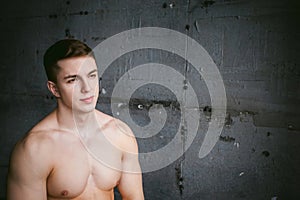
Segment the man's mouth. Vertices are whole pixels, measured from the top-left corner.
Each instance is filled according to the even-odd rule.
[[[80,99],[80,101],[82,101],[86,103],[92,103],[94,98],[94,96],[91,96],[91,97]]]

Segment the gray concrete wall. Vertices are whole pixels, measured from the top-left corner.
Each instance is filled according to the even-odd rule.
[[[186,34],[194,39],[206,49],[216,64],[223,78],[227,95],[228,106],[226,123],[218,142],[210,153],[203,159],[198,159],[198,153],[207,129],[210,103],[208,91],[204,81],[191,65],[187,65],[184,59],[169,52],[153,50],[144,50],[125,55],[112,64],[103,76],[102,86],[108,92],[101,95],[97,108],[111,115],[110,100],[112,90],[120,77],[128,70],[143,63],[159,62],[172,67],[187,77],[198,97],[200,121],[198,133],[191,146],[182,157],[163,169],[143,174],[145,199],[279,199],[300,199],[299,185],[300,113],[300,71],[299,15],[300,7],[298,1],[262,0],[215,0],[163,1],[158,0],[142,1],[119,0],[111,1],[106,0],[100,1],[71,1],[32,0],[28,1],[9,1],[2,5],[2,10],[0,14],[1,32],[0,42],[2,49],[0,56],[0,105],[1,109],[0,122],[1,131],[0,138],[0,198],[5,198],[6,178],[10,153],[14,145],[30,128],[55,107],[55,101],[46,88],[46,78],[42,64],[42,57],[47,47],[59,39],[68,38],[76,38],[84,41],[93,47],[113,35],[132,28],[151,26],[168,28]],[[138,139],[140,151],[145,152],[161,148],[176,134],[181,115],[176,98],[169,89],[152,84],[146,85],[135,92],[130,105],[132,117],[139,125],[149,124],[148,109],[153,102],[164,105],[168,115],[167,122],[163,130],[156,136],[146,139]],[[144,105],[143,109],[137,109],[139,104]],[[120,199],[117,190],[115,199]]]

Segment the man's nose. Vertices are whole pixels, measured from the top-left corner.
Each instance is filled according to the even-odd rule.
[[[89,80],[82,80],[81,92],[84,93],[86,93],[90,91],[91,89],[90,85],[88,81]]]

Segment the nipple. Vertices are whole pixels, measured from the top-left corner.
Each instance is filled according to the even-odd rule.
[[[68,194],[68,192],[69,191],[65,190],[61,192],[62,197],[63,196],[67,196]]]

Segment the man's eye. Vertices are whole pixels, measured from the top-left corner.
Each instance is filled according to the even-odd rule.
[[[68,83],[72,83],[77,79],[73,78],[75,79],[70,79],[66,82]]]
[[[90,76],[91,78],[95,78],[96,76],[96,74],[91,74]]]

